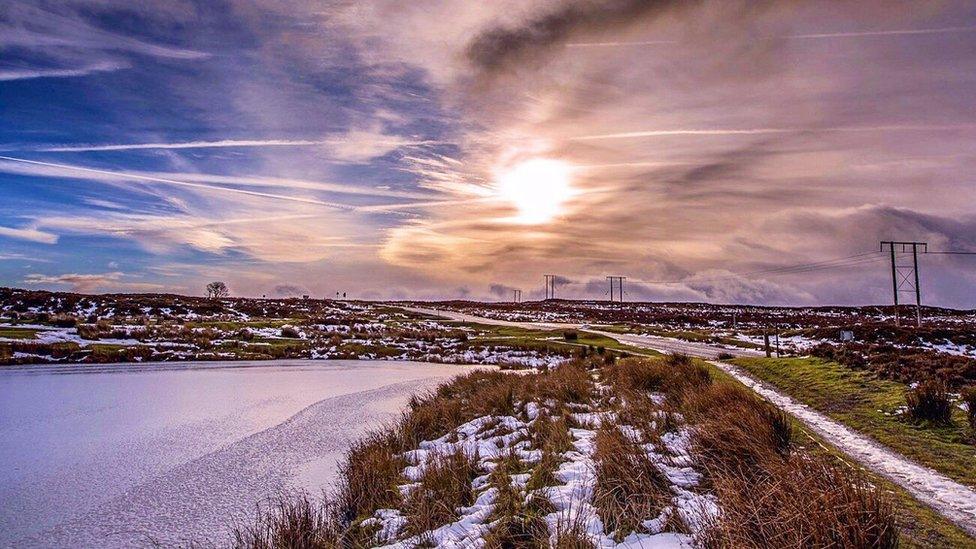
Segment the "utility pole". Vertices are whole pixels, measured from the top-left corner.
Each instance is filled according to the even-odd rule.
[[[546,299],[554,299],[555,297],[556,275],[550,274],[546,274],[545,277],[546,285],[545,289]]]
[[[607,276],[606,278],[609,282],[609,286],[610,302],[614,302],[614,283],[616,282],[618,286],[618,300],[623,303],[623,281],[627,278],[622,276]]]
[[[899,292],[914,292],[916,300],[916,325],[921,326],[921,311],[920,278],[918,267],[918,251],[921,247],[924,254],[928,252],[927,242],[905,241],[881,241],[880,248],[882,252],[887,248],[890,254],[890,261],[896,326],[900,326],[899,305]],[[905,254],[912,253],[912,264],[898,265],[897,254]]]
[[[521,290],[519,289],[513,289],[513,303],[520,303],[522,299],[521,296]]]

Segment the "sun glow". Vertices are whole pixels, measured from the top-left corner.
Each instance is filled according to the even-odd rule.
[[[538,158],[519,163],[500,172],[496,177],[496,185],[499,196],[515,205],[519,213],[515,220],[527,224],[538,224],[548,222],[561,213],[563,205],[575,193],[571,183],[572,167],[564,161],[553,159]]]

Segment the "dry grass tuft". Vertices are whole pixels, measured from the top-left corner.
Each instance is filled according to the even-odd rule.
[[[690,421],[696,425],[694,441],[696,453],[708,473],[723,474],[729,469],[744,473],[761,469],[766,463],[783,459],[789,454],[792,443],[792,430],[789,419],[782,412],[766,402],[761,400],[743,387],[729,383],[717,383],[687,398],[685,409]]]
[[[585,364],[581,361],[563,364],[542,375],[538,376],[533,380],[536,384],[533,390],[537,401],[555,400],[561,407],[569,403],[586,404],[590,403],[593,397],[593,383]]]
[[[673,406],[679,406],[687,393],[694,393],[711,384],[712,380],[710,372],[705,365],[685,355],[668,355],[662,358],[629,358],[617,361],[614,365],[606,367],[602,371],[604,379],[620,394],[646,393],[652,391],[659,391],[664,393]]]
[[[857,472],[829,457],[812,457],[805,453],[793,451],[793,434],[789,418],[781,411],[755,396],[745,388],[729,383],[717,383],[686,400],[686,414],[695,425],[694,448],[722,508],[722,515],[704,534],[702,544],[707,547],[861,547],[884,548],[897,546],[898,536],[891,504],[881,491],[871,485]]]
[[[761,476],[721,475],[714,479],[714,489],[722,504],[723,513],[720,519],[702,540],[703,547],[738,548],[794,547],[849,547],[892,548],[898,546],[898,534],[890,501],[859,475],[844,465],[839,465],[829,458],[796,457],[779,464],[769,464]]]
[[[339,537],[334,519],[333,509],[325,502],[313,503],[305,495],[294,498],[282,498],[259,515],[252,525],[236,529],[234,533],[233,545],[234,549],[332,549],[340,546]]]
[[[350,525],[360,520],[371,517],[376,509],[397,507],[402,500],[398,486],[402,480],[402,471],[406,464],[405,460],[400,456],[401,449],[397,444],[397,438],[392,431],[372,433],[353,444],[340,471],[340,483],[337,491],[336,502],[337,519],[345,525]]]
[[[524,467],[515,455],[511,454],[502,460],[490,476],[490,485],[497,490],[492,520],[496,524],[485,537],[485,547],[494,548],[543,548],[548,546],[549,531],[544,516],[553,511],[548,499],[536,496],[526,498],[523,492],[512,485],[510,475],[520,473]]]
[[[670,500],[669,482],[640,445],[627,438],[617,427],[605,425],[597,432],[594,459],[596,463],[595,477],[594,504],[607,532],[618,542],[632,532],[639,530],[642,521],[659,515],[662,509]]]
[[[407,521],[404,531],[407,535],[417,535],[451,522],[459,517],[459,508],[471,505],[476,498],[471,483],[478,475],[478,456],[468,456],[460,449],[451,453],[435,456],[428,462],[417,487],[413,489],[405,499],[402,508]]]

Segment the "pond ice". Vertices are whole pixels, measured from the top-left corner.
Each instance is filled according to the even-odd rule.
[[[289,361],[272,362],[192,363],[173,365],[41,366],[0,370],[0,502],[0,546],[110,547],[147,546],[152,539],[164,544],[226,541],[231,523],[251,520],[256,506],[284,492],[305,489],[316,495],[334,479],[337,460],[352,439],[400,411],[412,393],[432,387],[473,367],[386,361]]]

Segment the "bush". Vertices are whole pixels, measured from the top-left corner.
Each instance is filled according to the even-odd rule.
[[[976,434],[976,386],[971,386],[966,388],[962,392],[962,399],[967,408],[967,416],[969,425],[972,431]]]
[[[952,405],[946,384],[938,380],[928,380],[918,384],[915,388],[909,390],[906,395],[907,413],[913,420],[946,424],[951,423]]]
[[[69,315],[57,315],[51,319],[51,323],[56,327],[69,328],[73,328],[78,324],[79,320],[77,317]]]
[[[732,354],[727,352],[722,352],[717,355],[716,359],[720,361],[725,361],[734,359],[736,357]]]
[[[563,333],[563,336],[565,340],[570,341],[574,341],[578,340],[578,332],[572,330],[568,330]]]
[[[78,324],[76,328],[78,335],[82,338],[88,340],[99,340],[100,332],[97,326],[90,324]]]
[[[281,329],[281,337],[285,338],[300,339],[301,335],[297,328],[290,326],[283,326]]]

